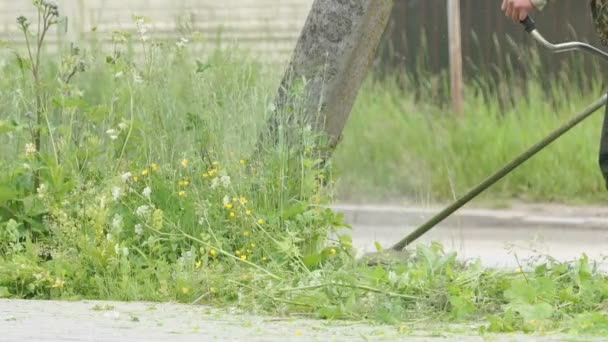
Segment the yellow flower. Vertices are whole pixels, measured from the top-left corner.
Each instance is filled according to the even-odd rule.
[[[209,177],[209,173],[207,172],[206,172],[202,174],[203,178],[208,178]]]
[[[241,196],[242,197],[238,197],[240,198],[238,199],[241,205],[244,205],[248,203],[248,201],[245,197]]]
[[[159,166],[155,163],[152,163],[150,166],[152,171],[156,171],[158,167]]]
[[[133,176],[133,178],[132,178],[134,182],[136,182],[140,179],[139,178],[138,176]]]
[[[152,225],[155,229],[159,230],[162,229],[163,225],[163,220],[164,222],[163,215],[163,211],[160,209],[155,209],[153,213],[152,214]]]
[[[211,249],[209,252],[210,255],[212,256],[216,256],[217,252],[215,249]]]
[[[199,260],[199,261],[196,262],[195,267],[197,269],[199,269],[201,267],[202,263],[203,262]]]
[[[148,169],[144,169],[141,173],[141,175],[145,177],[145,175],[146,177],[149,173]]]
[[[301,336],[302,334],[303,333],[299,330],[296,330],[295,333],[296,336]]]
[[[250,233],[249,232],[249,231],[245,231],[244,230],[243,235],[247,237],[247,235],[248,237]]]
[[[229,216],[232,218],[233,218],[237,215],[233,212],[230,212]]]
[[[253,249],[254,247],[255,249],[256,245],[255,243],[251,243],[250,245]]]
[[[216,292],[216,288],[212,287],[209,289],[210,292],[215,293]]]
[[[219,163],[218,161],[214,161],[213,163],[212,161],[212,165],[216,166],[220,164]]]
[[[184,179],[185,180],[180,180],[178,183],[179,186],[188,186],[190,184],[188,180]]]
[[[245,163],[246,165],[246,161],[242,159],[240,160],[240,164],[244,165]]]
[[[224,203],[224,208],[228,209],[232,209],[233,207],[234,206],[230,203],[226,203],[225,205]]]
[[[264,219],[260,218],[257,220],[257,223],[261,225],[265,223]]]
[[[240,250],[236,250],[235,253],[237,256],[241,255],[241,251]]]
[[[186,294],[189,293],[190,289],[185,287],[182,287],[181,289],[182,293]]]
[[[187,167],[189,163],[188,159],[182,159],[181,162],[181,166],[185,168],[186,167]]]
[[[240,258],[242,260],[247,260],[247,256],[245,255],[241,255]]]
[[[252,211],[250,210],[246,210],[246,215],[251,215],[252,213]]]
[[[65,283],[65,281],[61,279],[57,278],[56,278],[53,285],[52,284],[52,288],[63,288]]]
[[[185,197],[186,196],[186,192],[182,190],[183,191],[179,191],[178,195],[181,197]]]
[[[265,255],[263,258],[262,256],[262,261],[266,261],[267,259],[267,258]]]
[[[335,248],[331,248],[330,250],[330,254],[335,255],[336,253],[336,249]]]

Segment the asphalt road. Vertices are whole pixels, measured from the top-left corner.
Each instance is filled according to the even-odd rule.
[[[561,261],[570,261],[585,254],[591,259],[600,262],[608,255],[608,210],[604,208],[548,206],[545,205],[498,210],[478,209],[463,210],[436,227],[408,248],[415,248],[416,243],[442,242],[446,251],[456,251],[461,259],[470,259],[479,258],[484,265],[495,267],[517,267],[528,258],[546,255]],[[376,251],[374,241],[379,242],[384,248],[388,248],[401,239],[442,208],[408,208],[373,206],[338,206],[337,209],[346,213],[346,219],[353,227],[353,242],[360,255]],[[600,266],[608,272],[608,262]]]

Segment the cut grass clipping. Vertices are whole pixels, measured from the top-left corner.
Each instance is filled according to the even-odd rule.
[[[515,271],[486,269],[478,262],[461,263],[438,244],[418,245],[410,258],[391,264],[371,267],[354,259],[351,241],[341,216],[326,208],[334,193],[331,164],[319,169],[317,136],[308,127],[281,126],[291,142],[264,146],[256,157],[250,157],[270,110],[278,73],[238,53],[218,50],[203,61],[196,59],[187,44],[196,40],[195,34],[175,43],[150,40],[145,18],[135,18],[139,31],[134,35],[118,32],[112,36],[112,50],[92,44],[86,51],[72,48],[57,55],[36,57],[43,45],[41,32],[33,31],[26,18],[20,18],[18,25],[31,39],[29,52],[9,45],[1,62],[0,100],[0,297],[43,299],[94,299],[175,301],[222,306],[236,306],[250,312],[280,315],[297,314],[326,319],[364,319],[395,324],[416,324],[425,320],[444,322],[474,322],[482,332],[535,332],[558,331],[586,334],[608,334],[608,280],[586,256],[565,264],[545,256]],[[396,150],[377,150],[372,164],[380,168],[369,168],[370,163],[349,164],[363,149],[346,140],[336,160],[349,177],[370,175],[369,183],[352,183],[355,189],[396,185],[390,175]],[[367,86],[348,134],[371,140],[367,148],[387,147],[374,133],[383,123],[371,121],[371,132],[361,127],[361,111],[369,109],[369,115],[378,115],[385,104],[390,115],[413,112],[393,97],[377,97],[379,89],[392,89],[388,84]],[[454,123],[445,118],[441,124],[460,128],[442,130],[442,145],[454,149],[450,165],[457,165],[459,149],[475,148],[475,135],[467,131],[466,122]],[[520,138],[518,120],[509,116],[477,122],[487,138],[503,121],[505,145]],[[557,196],[594,190],[598,185],[582,176],[587,167],[568,169],[578,183],[542,190]],[[564,168],[553,170],[549,159],[527,170],[560,183]],[[405,131],[400,137],[432,126],[429,120],[410,115],[402,118]],[[36,5],[52,31],[57,8],[39,0]],[[434,147],[426,139],[403,147],[410,152]],[[579,148],[588,142],[584,131],[570,136]],[[516,178],[501,191],[520,189]],[[446,194],[444,187],[431,182],[435,194]],[[461,133],[471,138],[466,144],[456,144]],[[509,151],[498,146],[487,158]],[[481,159],[479,168],[490,168],[490,161]],[[478,103],[480,114],[488,109],[488,104]],[[442,166],[427,164],[441,171]],[[541,194],[532,187],[530,194]]]

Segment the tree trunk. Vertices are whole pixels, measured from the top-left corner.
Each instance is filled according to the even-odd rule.
[[[275,104],[275,109],[269,124],[268,136],[260,137],[265,141],[269,138],[275,143],[279,138],[279,127],[289,124],[292,128],[301,128],[310,124],[314,131],[323,133],[327,139],[327,158],[339,141],[344,127],[351,111],[359,89],[367,74],[384,31],[387,25],[393,5],[393,0],[315,0],[280,86]]]

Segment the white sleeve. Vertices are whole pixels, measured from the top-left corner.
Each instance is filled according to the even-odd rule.
[[[532,4],[539,10],[541,10],[546,6],[547,2],[547,0],[531,0]]]

